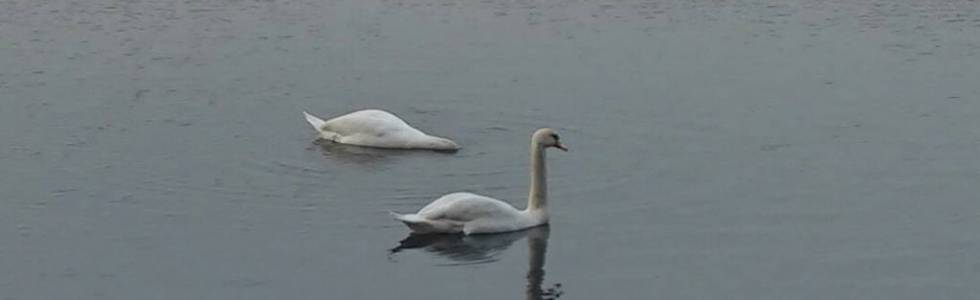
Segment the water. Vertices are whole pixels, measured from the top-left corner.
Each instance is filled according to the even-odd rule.
[[[661,298],[672,299],[969,299],[980,296],[979,228],[980,128],[980,14],[975,1],[528,1],[228,1],[14,1],[0,3],[0,176],[0,294],[6,299],[547,299]],[[550,228],[502,236],[406,241],[408,249],[393,251],[408,234],[386,211],[409,212],[448,192],[471,191],[504,199],[522,208],[526,197],[528,134],[544,125],[556,128],[572,151],[549,154],[552,221]],[[385,151],[316,143],[300,111],[330,116],[366,107],[387,108],[428,133],[455,138],[465,148],[457,154]]]

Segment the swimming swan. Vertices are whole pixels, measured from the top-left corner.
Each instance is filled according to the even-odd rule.
[[[545,161],[545,149],[551,147],[566,151],[566,147],[560,142],[559,137],[552,129],[544,128],[537,130],[531,137],[531,180],[527,208],[523,210],[518,210],[506,202],[480,195],[462,192],[447,194],[435,200],[414,214],[399,214],[392,212],[392,216],[406,224],[414,233],[422,234],[431,233],[453,233],[474,234],[506,232],[520,230],[548,223],[546,174]]]
[[[398,117],[386,111],[375,109],[367,109],[354,112],[325,121],[304,111],[305,118],[319,133],[320,138],[333,141],[338,143],[370,147],[404,149],[422,149],[448,151],[455,151],[459,149],[459,145],[449,139],[427,135],[421,131],[412,127]]]

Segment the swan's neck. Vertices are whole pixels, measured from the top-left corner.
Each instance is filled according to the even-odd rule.
[[[534,141],[531,146],[531,175],[530,188],[527,211],[544,210],[547,205],[547,188],[546,177],[545,154],[544,148],[540,146],[538,142]]]

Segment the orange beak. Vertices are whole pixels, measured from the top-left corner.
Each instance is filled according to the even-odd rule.
[[[558,142],[552,147],[554,147],[563,151],[567,152],[569,150],[564,145],[559,142]]]

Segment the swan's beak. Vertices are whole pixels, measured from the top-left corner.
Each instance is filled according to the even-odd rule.
[[[569,150],[564,145],[559,142],[558,142],[552,147],[554,147],[563,151],[567,152]]]

